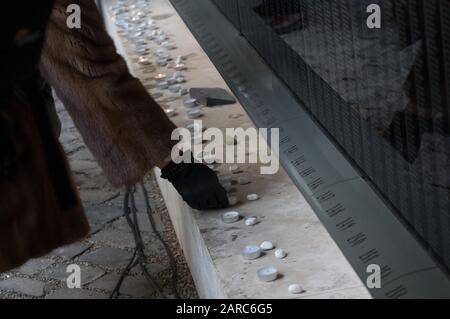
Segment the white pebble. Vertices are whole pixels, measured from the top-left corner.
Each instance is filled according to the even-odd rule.
[[[285,250],[281,249],[276,249],[275,252],[275,257],[279,259],[282,259],[286,257],[287,256],[287,252],[286,254]]]
[[[246,226],[255,226],[253,225],[257,224],[257,218],[255,217],[250,217],[246,219],[245,222]]]
[[[259,198],[258,194],[248,194],[247,196],[247,200],[251,201],[255,201],[259,199]]]
[[[288,286],[288,289],[289,293],[294,294],[299,294],[304,292],[303,288],[298,284],[292,284]]]
[[[274,246],[272,242],[268,241],[265,241],[260,244],[260,248],[263,250],[270,250],[274,248]]]

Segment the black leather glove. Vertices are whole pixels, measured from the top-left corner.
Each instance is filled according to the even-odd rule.
[[[191,207],[195,209],[202,210],[225,208],[229,206],[227,194],[225,190],[220,183],[215,173],[208,167],[201,163],[184,163],[176,164],[171,161],[162,171],[161,177],[170,181],[182,197],[185,202]]]

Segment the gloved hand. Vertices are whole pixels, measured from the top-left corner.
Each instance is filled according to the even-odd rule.
[[[175,164],[174,162],[170,162],[166,167],[161,170],[161,177],[170,181],[189,206],[195,209],[202,210],[225,208],[229,206],[227,194],[225,190],[220,183],[215,173],[208,167],[201,163],[185,163]]]

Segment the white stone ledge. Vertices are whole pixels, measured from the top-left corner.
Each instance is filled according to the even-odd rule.
[[[191,271],[200,296],[206,298],[370,298],[370,295],[347,261],[314,213],[309,205],[282,169],[275,175],[259,175],[259,165],[240,165],[243,170],[242,175],[251,179],[251,184],[243,186],[235,185],[242,203],[233,208],[246,216],[257,216],[261,222],[253,227],[245,226],[244,221],[229,225],[221,221],[222,211],[197,212],[189,208],[181,199],[172,186],[162,179],[158,181],[178,237]],[[187,65],[189,69],[185,73],[188,87],[227,87],[224,81],[176,12],[168,0],[153,0],[153,16],[166,18],[157,21],[159,25],[177,45],[172,55],[188,55]],[[208,127],[218,127],[222,129],[229,127],[251,127],[252,123],[239,104],[205,109],[204,123]],[[249,244],[258,244],[264,240],[271,240],[276,246],[285,249],[289,255],[283,260],[276,259],[272,250],[261,258],[253,261],[245,261],[240,254],[242,248]],[[118,35],[110,19],[106,13],[107,26],[121,53],[125,56],[134,74],[138,77],[147,78],[133,64],[126,53],[126,46]],[[259,282],[256,273],[257,269],[266,265],[275,265],[282,274],[281,278],[271,283]],[[178,125],[183,126],[191,122],[184,116],[182,103],[179,99],[167,104],[179,111],[179,115],[172,120]],[[288,293],[287,286],[292,283],[300,283],[307,292],[295,296]],[[258,193],[262,198],[253,202],[248,202],[245,198],[248,193]],[[104,8],[107,12],[113,1],[104,1]],[[229,114],[243,114],[239,119],[230,119]],[[222,165],[221,171],[227,172],[227,165]]]

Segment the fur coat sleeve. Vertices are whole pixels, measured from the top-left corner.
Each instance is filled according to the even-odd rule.
[[[106,32],[99,12],[93,0],[56,0],[48,27],[46,41],[41,59],[40,69],[43,76],[53,87],[67,109],[87,145],[114,186],[130,185],[139,181],[157,163],[168,157],[174,144],[170,139],[174,126],[159,106],[151,97],[141,83],[129,73],[125,61],[117,53],[113,42]],[[74,2],[81,7],[81,29],[69,29],[66,24],[66,7]]]

